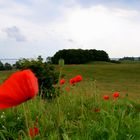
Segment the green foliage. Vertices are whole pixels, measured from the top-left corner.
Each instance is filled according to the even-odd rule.
[[[92,49],[90,50],[74,49],[63,49],[65,50],[61,50],[57,52],[56,53],[52,58],[52,63],[57,64],[59,59],[62,59],[60,58],[64,59],[65,63],[68,64],[83,64],[93,61],[109,61],[109,57],[107,53],[105,51]]]
[[[131,57],[125,57],[118,59],[121,61],[127,61],[125,60],[134,61],[135,59],[139,60],[139,58]]]
[[[12,70],[12,68],[11,64],[7,63],[3,64],[0,60],[0,68],[1,72],[3,70]]]
[[[0,60],[0,70],[4,70],[4,66],[2,62]]]
[[[12,66],[8,63],[5,63],[4,65],[4,69],[7,70],[12,70]]]
[[[59,92],[58,93],[57,87],[56,89],[53,85],[57,84],[59,75],[60,74],[56,72],[54,67],[52,65],[48,64],[45,62],[43,62],[43,60],[40,55],[37,59],[37,60],[32,59],[32,60],[25,59],[19,60],[20,61],[16,62],[17,66],[17,68],[24,69],[30,69],[34,72],[38,79],[39,85],[40,93],[43,98],[49,98],[47,99],[53,98],[57,96],[58,96]],[[57,89],[57,93],[56,91]]]
[[[14,139],[18,137],[18,133],[16,133],[20,130],[23,130],[25,127],[25,122],[23,112],[24,111],[20,108],[19,107],[17,111],[17,108],[11,108],[13,109],[5,110],[0,112],[0,126],[1,130],[0,131],[2,135],[0,135],[0,139],[2,139],[3,136],[3,140],[5,137],[5,140],[16,140]]]

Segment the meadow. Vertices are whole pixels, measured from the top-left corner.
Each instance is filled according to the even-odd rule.
[[[30,139],[38,140],[140,140],[140,93],[139,95],[140,87],[140,63],[124,63],[118,64],[98,62],[93,63],[84,65],[65,65],[62,69],[61,73],[66,82],[60,86],[61,90],[60,96],[53,100],[42,100],[39,96],[16,107],[11,108],[0,111],[0,140],[32,140]],[[69,80],[77,75],[82,75],[82,80],[74,85],[69,85]],[[0,82],[2,83],[13,71],[2,71],[0,74]],[[119,95],[119,97],[115,97],[113,96],[116,91]],[[31,135],[31,127],[34,132]],[[58,66],[55,67],[59,70]],[[108,97],[107,99],[105,95]]]
[[[114,91],[118,91],[122,93],[123,94],[129,94],[130,97],[135,99],[139,99],[137,98],[140,97],[139,90],[140,92],[140,61],[139,63],[137,62],[132,63],[128,62],[119,64],[108,63],[102,62],[95,62],[95,63],[84,65],[66,65],[63,70],[63,72],[66,76],[66,79],[74,76],[74,74],[80,74],[82,75],[84,80],[83,81],[81,84],[83,84],[83,88],[84,87],[91,84],[89,83],[96,83],[97,91],[98,89],[99,94],[110,94]],[[91,85],[90,87],[86,87],[89,89],[90,89]]]

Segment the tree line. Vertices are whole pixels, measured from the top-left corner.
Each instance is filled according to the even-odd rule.
[[[0,60],[0,70],[10,70],[14,67],[10,64],[8,63],[3,64]]]
[[[126,60],[131,61],[140,61],[140,57],[122,57],[124,58],[120,58],[119,61],[126,61],[124,60],[128,61]]]
[[[88,50],[76,49],[62,49],[64,50],[59,50],[59,51],[55,53],[53,57],[51,57],[51,62],[54,64],[58,64],[59,59],[64,59],[66,65],[67,64],[83,64],[94,61],[110,61],[110,59],[108,55],[105,51],[101,50],[92,49]]]

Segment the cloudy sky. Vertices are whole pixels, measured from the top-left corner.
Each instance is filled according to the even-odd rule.
[[[0,0],[0,58],[34,58],[41,54],[45,59],[45,57],[52,56],[59,50],[64,49],[75,48],[104,50],[108,53],[110,58],[129,56],[140,56],[140,0]]]

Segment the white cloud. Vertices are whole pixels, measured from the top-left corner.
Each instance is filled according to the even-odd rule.
[[[140,12],[135,10],[129,10],[118,8],[114,8],[101,5],[96,5],[84,8],[84,7],[79,6],[79,4],[72,0],[68,3],[64,3],[62,6],[55,4],[54,6],[51,1],[47,0],[36,1],[30,0],[31,4],[27,5],[19,3],[14,2],[14,3],[9,0],[6,1],[9,2],[9,6],[4,2],[0,1],[0,6],[4,6],[0,10],[0,20],[1,18],[0,27],[0,43],[6,40],[8,49],[8,41],[11,49],[16,50],[16,46],[22,46],[21,52],[22,56],[26,56],[38,54],[42,55],[41,54],[50,56],[60,49],[68,48],[99,49],[107,51],[111,57],[122,57],[125,55],[136,56],[140,52],[139,47],[140,42],[139,38],[140,34]],[[9,32],[4,32],[1,30],[10,28],[13,27],[17,27],[18,31],[14,37],[22,36],[22,37],[26,38],[26,43],[18,44],[11,42],[7,36]],[[7,52],[1,50],[5,48],[0,47],[0,52]],[[49,19],[52,15],[54,19]],[[29,53],[33,51],[33,54]],[[9,53],[4,53],[7,55]],[[54,11],[54,13],[50,13]],[[55,16],[53,15],[55,12]]]
[[[13,27],[8,27],[4,29],[3,28],[3,32],[5,32],[7,34],[8,38],[13,39],[15,39],[17,41],[26,41],[26,37],[22,34],[19,28],[15,26],[11,26]]]
[[[99,5],[100,6],[95,6],[88,8],[84,8],[78,7],[71,10],[66,16],[66,17],[64,21],[60,23],[55,27],[58,33],[60,33],[64,35],[64,37],[67,36],[73,40],[74,40],[80,45],[84,46],[85,49],[91,48],[100,49],[106,50],[110,52],[111,56],[111,57],[116,56],[120,56],[124,55],[128,53],[128,55],[138,55],[137,50],[135,51],[130,51],[137,48],[140,43],[139,37],[140,35],[140,14],[138,11],[130,10],[118,9],[114,8],[114,9]],[[109,50],[117,50],[116,53],[113,51],[113,53]],[[123,53],[117,53],[123,49]]]

